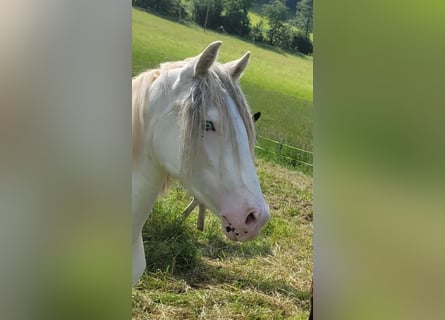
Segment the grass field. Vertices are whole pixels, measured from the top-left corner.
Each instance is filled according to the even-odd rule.
[[[190,199],[178,183],[157,203],[144,229],[144,237],[147,255],[148,271],[133,291],[133,319],[240,319],[307,319],[309,307],[309,290],[312,272],[312,178],[295,171],[290,171],[278,165],[257,159],[257,170],[265,198],[271,208],[272,218],[256,241],[245,243],[235,243],[227,240],[222,233],[219,220],[212,213],[207,213],[204,232],[198,232],[195,227],[197,213],[193,213],[187,220],[183,220],[181,214]]]
[[[160,62],[179,60],[196,55],[211,42],[217,40],[222,40],[223,44],[219,56],[219,62],[226,62],[238,58],[247,51],[251,51],[251,59],[250,64],[241,81],[243,90],[253,111],[262,111],[262,117],[257,124],[257,130],[259,134],[312,151],[312,106],[313,96],[312,89],[313,83],[312,70],[313,62],[311,57],[301,57],[267,49],[226,35],[210,31],[204,32],[201,28],[179,24],[139,10],[133,9],[133,75],[137,74],[144,70],[158,66]]]
[[[133,301],[133,319],[240,319],[307,319],[309,308],[309,290],[312,273],[312,178],[296,170],[289,170],[277,164],[257,159],[257,171],[265,198],[271,209],[272,218],[256,241],[245,243],[234,243],[224,237],[219,220],[211,213],[207,214],[204,232],[196,231],[196,212],[184,221],[181,214],[189,201],[189,196],[179,184],[175,184],[157,203],[144,228],[144,242],[147,255],[147,272],[132,291]],[[198,54],[208,43],[218,39],[224,41],[218,59],[223,62],[238,58],[246,51],[252,51],[252,60],[242,80],[242,87],[253,110],[262,112],[261,120],[257,124],[259,134],[308,149],[312,149],[311,126],[312,100],[312,60],[268,50],[250,43],[213,32],[204,32],[197,27],[181,25],[138,10],[133,10],[133,74],[155,67],[161,62],[181,59]]]

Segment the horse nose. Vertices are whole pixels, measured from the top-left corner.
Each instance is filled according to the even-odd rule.
[[[264,224],[269,220],[269,213],[266,208],[262,209],[258,208],[248,210],[245,216],[244,222],[244,226],[241,226],[240,232],[235,231],[235,236],[240,237],[241,242],[244,238],[248,240],[255,238],[259,233]]]
[[[270,216],[268,208],[261,209],[259,208],[252,208],[248,210],[239,224],[235,223],[233,224],[231,223],[227,226],[225,228],[226,233],[229,238],[233,240],[244,241],[252,240],[256,238],[264,224],[269,220]]]
[[[249,212],[245,220],[246,227],[247,226],[253,224],[257,221],[257,217],[258,215],[257,211],[253,211]]]
[[[253,230],[262,228],[263,225],[269,220],[270,216],[269,209],[267,208],[254,208],[256,209],[252,209],[248,210],[244,222],[246,230],[252,229]]]

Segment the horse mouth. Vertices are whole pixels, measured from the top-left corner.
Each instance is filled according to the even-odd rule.
[[[222,224],[224,231],[225,235],[231,240],[236,241],[238,241],[236,231],[235,233],[235,229],[228,219],[223,214],[221,221],[222,219]]]
[[[228,238],[233,241],[243,241],[239,239],[238,239],[237,235],[233,232],[225,232],[225,234],[227,237]]]
[[[246,230],[237,228],[233,226],[231,222],[224,216],[222,216],[222,224],[223,230],[225,234],[230,240],[234,241],[238,241],[242,242],[249,241],[256,239],[258,235],[258,232],[250,232],[250,233]]]

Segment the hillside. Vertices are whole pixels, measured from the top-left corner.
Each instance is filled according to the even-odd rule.
[[[236,38],[210,31],[204,32],[201,28],[179,24],[136,9],[133,9],[133,71],[134,75],[146,69],[155,67],[165,61],[179,60],[196,55],[211,42],[217,40],[223,40],[223,45],[219,57],[219,62],[226,62],[238,58],[247,51],[251,51],[251,62],[241,81],[242,87],[253,111],[261,111],[263,115],[257,126],[259,134],[287,143],[311,150],[312,146],[312,138],[311,133],[312,121],[313,79],[312,74],[313,62],[311,57],[298,56],[270,50]]]

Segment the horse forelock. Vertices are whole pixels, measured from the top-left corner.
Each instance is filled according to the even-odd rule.
[[[255,135],[255,131],[248,104],[237,82],[235,82],[219,63],[214,63],[208,71],[207,75],[199,77],[193,80],[191,85],[182,101],[178,104],[180,127],[180,141],[183,170],[187,172],[192,169],[190,165],[192,160],[198,153],[197,151],[200,139],[196,138],[205,134],[202,124],[206,120],[207,110],[210,106],[214,106],[221,118],[222,130],[227,130],[229,134],[234,153],[238,160],[241,161],[237,146],[236,133],[230,115],[230,110],[227,105],[226,97],[229,96],[233,101],[246,129],[251,153],[254,158]]]

